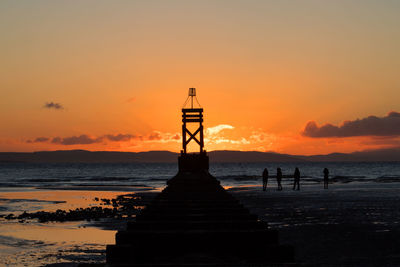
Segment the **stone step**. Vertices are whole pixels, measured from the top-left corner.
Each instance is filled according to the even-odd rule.
[[[245,220],[258,220],[257,216],[253,214],[239,214],[235,213],[227,214],[174,214],[159,214],[156,213],[152,214],[139,214],[136,218],[137,221],[151,220],[156,221],[156,220],[175,221],[177,220],[186,221],[200,220],[201,221],[217,221],[222,220],[220,221]]]
[[[163,209],[167,209],[165,208],[172,209],[214,209],[212,210],[219,209],[246,209],[243,205],[235,202],[227,203],[228,202],[220,203],[216,202],[212,203],[192,202],[175,202],[169,203],[162,201],[164,202],[154,202],[146,208]]]
[[[155,201],[148,204],[148,208],[152,206],[159,208],[204,208],[209,209],[228,208],[237,207],[244,208],[244,206],[238,202],[236,201],[224,201],[220,202],[204,201],[170,201],[165,200],[161,201]]]
[[[164,188],[162,192],[165,192],[174,190],[179,189],[184,191],[188,190],[192,190],[196,191],[197,190],[199,191],[210,190],[210,192],[220,192],[224,190],[224,188],[218,184],[203,184],[190,182],[186,182],[184,183],[169,185],[168,187]]]
[[[190,264],[204,264],[208,263],[213,264],[219,263],[224,264],[233,263],[231,264],[243,263],[250,264],[244,266],[250,266],[255,263],[281,263],[294,261],[294,252],[293,247],[282,245],[260,245],[250,242],[247,244],[239,245],[233,241],[227,246],[215,246],[211,244],[201,242],[197,243],[192,241],[177,247],[169,245],[162,248],[150,249],[141,248],[140,245],[107,245],[107,264],[128,263],[132,265],[145,263],[150,265],[163,264],[173,264],[178,265],[181,263],[190,262]]]
[[[191,194],[185,194],[181,193],[183,194],[166,194],[156,198],[153,201],[154,203],[162,201],[167,202],[181,202],[206,203],[239,203],[239,201],[230,196],[221,196],[205,195],[204,197],[204,194],[199,195]]]
[[[218,208],[220,207],[209,208],[195,207],[197,208],[175,207],[164,207],[150,206],[148,207],[142,211],[141,215],[157,213],[160,214],[174,214],[178,213],[185,214],[235,214],[233,213],[240,214],[249,214],[249,210],[246,209],[241,207],[232,207]]]
[[[162,191],[162,194],[172,194],[170,193],[179,194],[183,194],[188,193],[193,194],[204,195],[206,198],[210,195],[217,195],[222,196],[231,197],[222,187],[220,188],[208,188],[194,187],[192,188],[187,186],[183,186],[181,187],[177,187],[167,188]],[[207,195],[203,194],[207,193]]]
[[[107,264],[80,264],[79,267],[127,267],[131,266],[140,267],[151,267],[155,266],[160,267],[313,267],[315,266],[304,265],[296,263],[283,262],[279,263],[275,262],[271,263],[239,263],[235,262],[229,263],[189,263],[185,262],[163,263],[156,263],[154,262],[149,264],[145,263],[133,263],[135,264],[130,263],[124,264],[125,263]],[[202,256],[197,255],[191,255],[192,257],[196,256],[198,258]]]
[[[126,244],[130,244],[141,249],[161,249],[165,246],[173,247],[179,251],[190,243],[194,252],[198,249],[203,250],[202,246],[207,246],[206,251],[217,249],[222,246],[225,247],[238,246],[238,243],[243,244],[247,247],[258,246],[262,246],[274,244],[278,244],[278,232],[273,230],[257,229],[227,230],[184,230],[180,229],[176,230],[139,230],[118,231],[116,235],[116,245]]]
[[[267,229],[268,225],[266,222],[260,221],[249,220],[221,221],[201,221],[195,220],[197,221],[144,221],[128,222],[127,230],[165,230],[169,229],[171,230],[175,229],[188,230],[229,230],[252,229]]]

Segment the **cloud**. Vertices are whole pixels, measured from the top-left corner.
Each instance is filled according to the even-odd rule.
[[[157,131],[154,131],[154,132],[150,134],[147,138],[149,139],[147,140],[161,140],[162,138],[161,133]]]
[[[46,137],[39,137],[33,140],[29,140],[25,142],[29,143],[40,143],[49,141],[50,139]]]
[[[75,136],[62,138],[58,137],[53,138],[51,142],[55,144],[69,145],[86,144],[90,144],[99,143],[101,142],[103,138],[101,137],[96,138],[92,138],[87,135],[81,135],[79,136]]]
[[[114,135],[108,134],[106,135],[103,136],[103,137],[111,141],[128,141],[132,139],[136,139],[141,137],[139,136],[128,134],[118,134]]]
[[[51,138],[45,137],[39,137],[35,139],[25,141],[28,143],[39,143],[50,142],[54,144],[63,145],[87,145],[99,143],[106,143],[107,141],[114,142],[127,142],[133,140],[137,140],[145,142],[170,143],[168,142],[179,142],[181,138],[181,133],[164,133],[159,131],[155,131],[145,136],[133,134],[109,134],[98,136],[91,136],[84,134],[78,136],[60,137],[59,136]]]
[[[315,121],[308,122],[303,131],[301,135],[314,138],[331,137],[341,137],[364,136],[400,136],[400,113],[392,111],[387,116],[383,117],[370,116],[366,118],[354,120],[355,121],[344,121],[342,125],[338,126],[330,124],[326,124],[319,127]]]
[[[163,133],[159,131],[154,131],[154,132],[150,134],[146,137],[146,141],[149,142],[155,142],[164,143],[173,142],[177,142],[181,139],[181,135],[178,133]]]
[[[173,140],[180,140],[181,139],[181,135],[177,133],[170,138]]]
[[[239,140],[234,140],[222,138],[216,139],[215,142],[217,144],[225,143],[236,144],[250,144],[251,142],[246,139],[247,138],[244,138],[244,137]]]
[[[43,107],[48,109],[52,109],[61,110],[65,108],[59,103],[50,102],[46,102]]]
[[[205,137],[204,142],[205,140],[206,145],[223,144],[234,145],[246,145],[251,144],[251,141],[246,138],[242,136],[237,136],[238,134],[234,132],[224,133],[221,131],[226,130],[231,130],[235,129],[235,127],[227,124],[221,124],[216,126],[207,128],[205,132]]]
[[[234,127],[230,125],[225,124],[221,124],[213,127],[210,127],[206,129],[206,134],[210,135],[214,135],[219,133],[220,132],[225,129],[234,129]]]

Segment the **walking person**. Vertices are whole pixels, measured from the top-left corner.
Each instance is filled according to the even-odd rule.
[[[329,170],[326,168],[325,167],[323,171],[324,175],[324,189],[328,189],[329,175]]]
[[[277,178],[278,189],[276,190],[281,191],[282,191],[283,188],[282,187],[281,183],[282,177],[282,173],[281,168],[277,168],[277,174],[276,178]]]
[[[263,179],[263,191],[266,191],[267,187],[267,186],[269,175],[267,168],[265,168],[262,175]]]
[[[296,190],[296,184],[297,186],[297,190],[300,190],[300,172],[298,168],[296,166],[294,174],[294,181],[293,190]]]

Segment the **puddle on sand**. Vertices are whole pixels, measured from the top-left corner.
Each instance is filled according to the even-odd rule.
[[[24,192],[0,192],[0,206],[6,207],[6,210],[2,210],[0,214],[17,213],[22,213],[23,211],[32,212],[40,210],[49,211],[55,211],[58,209],[66,210],[80,208],[84,208],[92,206],[99,206],[101,202],[93,200],[96,198],[102,198],[111,199],[117,197],[118,195],[131,194],[134,192],[122,192],[100,191],[86,191],[62,190],[54,191],[38,190],[40,191]]]
[[[101,262],[105,260],[105,244],[114,244],[116,231],[109,231],[91,227],[85,227],[82,222],[62,223],[24,223],[1,221],[0,228],[0,266],[17,266],[21,265],[30,266],[41,266],[52,263],[75,262]]]
[[[114,244],[116,231],[106,230],[93,227],[86,227],[85,222],[39,223],[34,220],[29,220],[21,224],[16,220],[10,220],[0,219],[0,266],[43,266],[47,264],[58,263],[66,263],[105,262],[105,249],[107,244]],[[100,201],[94,201],[95,197],[111,199],[123,194],[131,194],[134,192],[72,191],[44,191],[43,190],[30,192],[0,192],[0,204],[6,208],[0,211],[3,214],[13,213],[17,215],[24,211],[33,212],[40,210],[49,211],[54,211],[58,209],[62,209],[66,210],[100,205]]]

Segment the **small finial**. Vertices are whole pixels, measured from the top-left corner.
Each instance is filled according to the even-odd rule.
[[[189,88],[189,96],[194,97],[192,96],[196,96],[196,88]]]
[[[183,108],[185,108],[188,102],[190,105],[190,109],[193,109],[196,102],[199,108],[201,108],[201,106],[198,101],[196,95],[196,88],[189,88],[188,96],[183,106]]]

